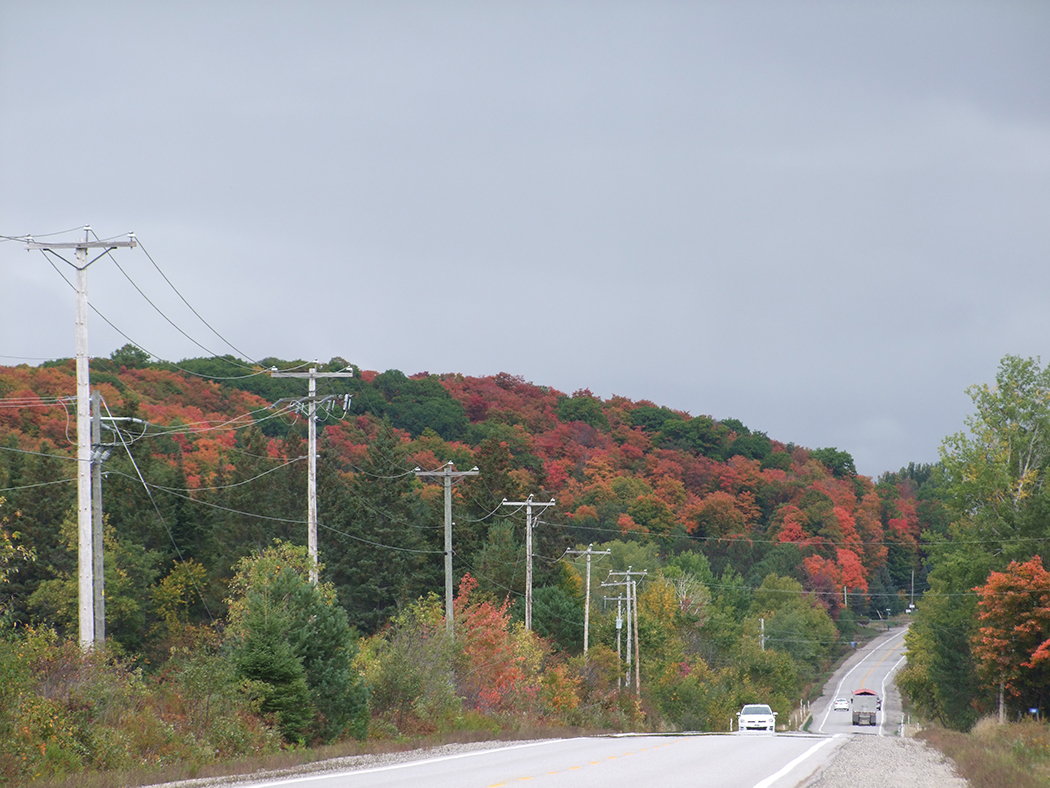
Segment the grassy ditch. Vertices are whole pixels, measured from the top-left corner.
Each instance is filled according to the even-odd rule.
[[[968,733],[953,731],[936,726],[924,729],[916,736],[935,747],[954,762],[959,773],[969,781],[971,788],[1044,788],[1050,784],[1050,725],[1032,720],[1001,725],[993,718],[984,718]]]

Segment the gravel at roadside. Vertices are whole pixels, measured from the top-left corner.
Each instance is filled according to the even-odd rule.
[[[855,735],[838,750],[833,760],[811,781],[806,784],[806,788],[966,788],[968,782],[956,774],[953,764],[938,751],[918,739],[881,736]]]

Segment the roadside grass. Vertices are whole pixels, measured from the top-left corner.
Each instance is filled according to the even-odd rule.
[[[968,780],[971,788],[1044,788],[1050,784],[1050,725],[1032,720],[1000,725],[995,718],[982,718],[968,734],[935,726],[927,728],[916,735],[953,760],[960,775]]]

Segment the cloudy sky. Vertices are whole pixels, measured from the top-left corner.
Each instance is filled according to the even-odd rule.
[[[848,450],[864,475],[935,460],[939,444],[971,412],[966,386],[992,380],[1003,354],[1050,355],[1050,2],[992,2],[571,2],[65,2],[0,0],[0,236],[40,235],[88,225],[102,238],[134,231],[162,272],[218,335],[187,309],[140,248],[102,259],[89,268],[90,302],[137,345],[166,360],[234,351],[245,358],[345,358],[367,369],[514,375],[570,393],[582,388],[742,422],[781,441]],[[0,365],[74,356],[74,294],[42,253],[0,242]],[[89,350],[104,357],[127,340],[92,314]]]

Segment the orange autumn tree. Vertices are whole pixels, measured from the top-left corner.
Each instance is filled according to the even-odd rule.
[[[521,695],[535,694],[537,688],[531,685],[530,678],[534,678],[536,655],[526,644],[530,639],[528,633],[515,632],[509,611],[509,599],[498,605],[487,599],[474,599],[472,595],[477,589],[477,582],[468,572],[461,581],[458,594],[454,602],[457,634],[460,648],[460,657],[457,667],[457,681],[459,692],[469,707],[484,712],[500,714],[518,708],[522,700]],[[539,643],[528,643],[535,648]]]
[[[985,584],[975,589],[978,595],[978,620],[980,626],[973,640],[973,651],[981,678],[990,686],[1001,686],[1009,697],[1024,704],[1025,709],[1031,706],[1043,707],[1050,689],[1050,572],[1046,571],[1038,555],[1026,562],[1012,561],[1004,572],[991,572]]]

